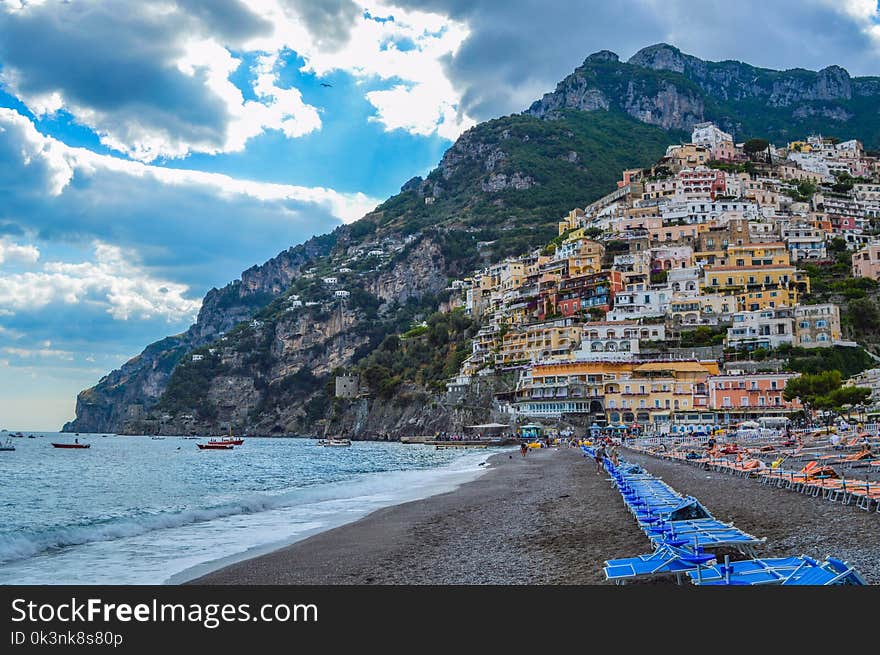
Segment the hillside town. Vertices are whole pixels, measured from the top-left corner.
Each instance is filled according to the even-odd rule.
[[[481,323],[470,355],[446,388],[453,397],[481,376],[511,372],[515,384],[497,397],[506,411],[522,420],[579,418],[587,423],[662,432],[759,418],[789,416],[802,408],[797,398],[787,400],[782,394],[789,379],[798,376],[772,355],[788,348],[860,348],[858,343],[843,338],[840,307],[813,295],[808,268],[829,263],[836,252],[851,259],[852,277],[880,280],[880,160],[867,154],[859,140],[842,141],[814,136],[779,147],[759,139],[736,144],[732,135],[707,122],[694,125],[690,143],[670,146],[662,159],[650,168],[624,170],[615,190],[584,208],[575,208],[559,221],[558,236],[544,248],[501,261],[451,285],[459,294],[453,304]],[[880,371],[860,373],[859,383],[880,391]],[[777,364],[759,365],[764,358]]]

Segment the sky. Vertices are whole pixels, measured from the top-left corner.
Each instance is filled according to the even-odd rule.
[[[0,428],[53,430],[74,416],[75,395],[157,339],[184,331],[196,318],[204,292],[236,279],[241,271],[309,238],[361,217],[413,176],[427,174],[458,135],[479,121],[523,110],[597,50],[609,49],[626,59],[642,47],[664,41],[707,60],[735,59],[770,68],[844,66],[854,75],[880,75],[880,8],[875,0],[793,0],[759,1],[617,0],[613,3],[566,0],[249,0],[69,0],[0,0]]]

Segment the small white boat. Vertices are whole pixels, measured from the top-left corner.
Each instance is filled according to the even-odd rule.
[[[7,438],[5,443],[0,444],[0,451],[15,451],[15,447],[12,442],[11,438]]]
[[[320,439],[317,445],[327,447],[346,447],[352,445],[350,440],[346,438],[332,438],[328,439]]]

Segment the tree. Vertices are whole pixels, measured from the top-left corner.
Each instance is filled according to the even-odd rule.
[[[880,324],[880,311],[874,301],[868,298],[855,299],[848,303],[848,313],[854,327],[861,332],[874,332]]]
[[[758,153],[769,149],[769,140],[758,138],[753,138],[745,142],[743,146],[744,152],[752,158]]]
[[[814,374],[805,374],[789,380],[782,395],[788,402],[798,398],[804,406],[809,417],[814,410],[825,410],[826,426],[830,425],[832,414],[840,413],[845,405],[855,406],[862,403],[872,394],[870,389],[859,387],[842,387],[841,373],[835,369]]]

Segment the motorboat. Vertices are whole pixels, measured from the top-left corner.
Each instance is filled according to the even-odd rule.
[[[0,444],[0,451],[15,451],[16,449],[12,442],[10,438],[7,438],[5,443]]]
[[[210,442],[206,444],[196,444],[200,450],[230,450],[234,449],[233,443],[226,444],[214,442]]]
[[[86,449],[90,448],[90,444],[86,444],[74,443],[73,444],[67,443],[62,443],[52,442],[52,446],[56,448],[71,449]]]
[[[228,438],[224,438],[218,441],[214,440],[209,441],[210,444],[231,444],[237,446],[241,446],[244,442],[244,438],[234,438],[230,437]]]
[[[345,447],[353,445],[350,440],[346,438],[330,438],[328,439],[320,439],[317,445],[327,447]]]

